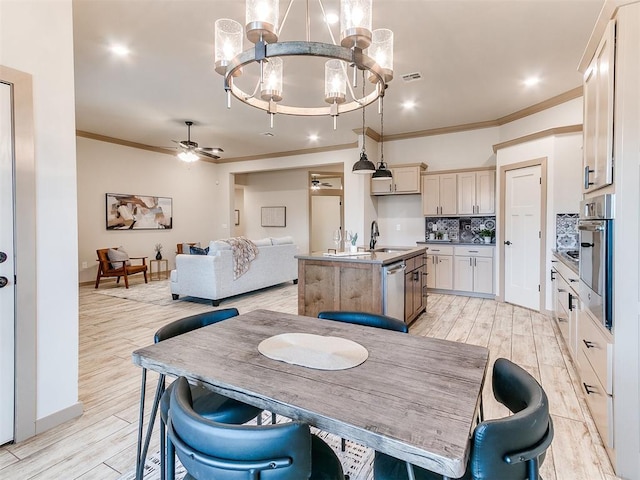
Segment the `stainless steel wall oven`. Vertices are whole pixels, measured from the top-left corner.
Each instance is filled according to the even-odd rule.
[[[613,324],[613,270],[613,260],[614,194],[608,194],[586,199],[581,202],[580,218],[578,222],[580,253],[580,260],[579,269],[580,275],[579,294],[584,306],[591,312],[593,316],[607,328],[611,331]]]

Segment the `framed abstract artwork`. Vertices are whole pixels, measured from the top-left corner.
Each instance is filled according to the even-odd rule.
[[[106,206],[106,230],[141,230],[148,229],[152,230],[172,228],[172,198],[168,197],[163,197],[127,194],[121,194],[107,193],[105,202]]]
[[[286,227],[286,206],[276,206],[274,207],[261,207],[261,227]]]

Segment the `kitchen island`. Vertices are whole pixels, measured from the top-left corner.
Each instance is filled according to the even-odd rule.
[[[425,252],[427,247],[381,247],[368,252],[326,254],[322,252],[298,255],[298,314],[315,317],[319,312],[327,310],[357,311],[391,315],[404,321],[408,324],[417,318],[426,308]],[[394,275],[401,275],[400,284]],[[397,274],[399,268],[403,269]]]

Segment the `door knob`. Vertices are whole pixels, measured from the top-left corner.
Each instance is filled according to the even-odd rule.
[[[507,240],[507,241],[504,242],[505,245],[510,245],[513,243],[511,242]]]
[[[8,283],[8,281],[7,277],[1,276],[0,277],[0,288],[1,288],[5,287]]]
[[[6,261],[7,260],[7,256],[5,252],[1,252],[0,250],[0,263],[2,263]]]

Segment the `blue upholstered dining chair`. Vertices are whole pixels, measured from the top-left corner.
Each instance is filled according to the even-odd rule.
[[[200,386],[191,385],[190,389],[194,408],[198,414],[217,422],[239,424],[244,423],[257,417],[260,421],[261,409],[229,398]],[[136,479],[141,479],[153,427],[159,404],[161,413],[160,430],[161,479],[164,480],[167,472],[165,465],[166,460],[165,427],[168,416],[170,394],[173,384],[169,387],[165,396],[165,375],[161,374],[159,378],[144,445],[141,452],[142,427],[144,416],[144,399],[146,379],[146,369],[143,369],[142,376],[141,397],[138,442]],[[154,338],[155,343],[231,318],[240,314],[236,308],[227,308],[186,317],[167,324],[156,332]],[[173,480],[173,470],[168,475]]]
[[[392,317],[383,315],[364,312],[344,311],[323,311],[318,314],[318,318],[343,322],[368,326],[406,333],[408,333],[408,326],[402,321]]]
[[[344,480],[344,475],[340,461],[329,445],[311,433],[308,425],[295,421],[282,424],[249,426],[218,423],[201,416],[195,410],[188,382],[184,377],[180,377],[172,385],[168,425],[168,461],[173,462],[174,450],[188,473],[183,480],[203,480],[223,478],[227,480],[301,480],[305,479],[320,480]]]
[[[539,465],[543,462],[546,451],[553,439],[553,426],[549,411],[548,399],[542,387],[532,376],[520,367],[504,358],[498,358],[493,367],[493,390],[495,398],[514,414],[504,418],[484,421],[477,425],[472,436],[471,453],[463,480],[539,480]],[[374,480],[404,480],[409,478],[407,463],[376,451],[374,463]],[[413,470],[416,480],[433,480],[446,478],[442,476],[417,467],[408,466]]]
[[[406,323],[402,321],[392,317],[384,315],[365,312],[347,311],[323,311],[318,313],[318,318],[323,319],[374,327],[405,333],[408,333],[408,327]],[[341,450],[344,452],[346,448],[346,441],[342,437],[341,444]]]

